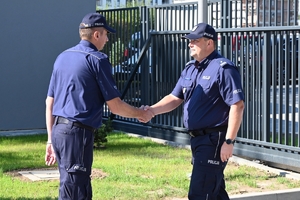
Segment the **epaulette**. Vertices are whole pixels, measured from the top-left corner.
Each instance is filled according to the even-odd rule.
[[[186,66],[188,66],[192,64],[195,64],[196,60],[193,60],[189,61],[187,64],[186,62]]]
[[[107,54],[100,52],[99,52],[104,58],[108,58]]]
[[[232,62],[228,60],[223,58],[224,59],[219,59],[219,61],[218,61],[220,66],[223,67],[227,65],[234,66],[235,66]]]
[[[222,61],[222,59],[219,63],[221,67],[226,66],[224,65],[229,64],[225,61]]]

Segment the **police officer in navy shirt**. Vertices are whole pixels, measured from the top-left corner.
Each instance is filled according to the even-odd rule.
[[[188,62],[171,94],[165,96],[162,100],[151,106],[141,106],[146,110],[151,110],[155,115],[168,112],[176,108],[183,102],[184,117],[184,125],[187,129],[191,137],[190,141],[193,158],[192,162],[193,166],[188,196],[190,200],[228,200],[229,198],[225,189],[224,174],[223,172],[228,160],[232,156],[233,150],[233,145],[242,120],[244,105],[244,95],[242,89],[240,74],[236,66],[229,60],[218,54],[216,50],[217,35],[213,27],[205,23],[200,23],[193,28],[191,32],[183,37],[183,39],[189,39],[190,54],[195,60]]]
[[[79,44],[61,53],[55,61],[47,95],[46,102],[46,121],[48,136],[45,159],[46,165],[53,165],[57,160],[60,174],[59,200],[88,200],[92,199],[92,192],[90,176],[93,159],[93,155],[94,131],[101,126],[102,122],[103,106],[105,102],[112,113],[125,117],[134,118],[144,121],[153,117],[152,112],[133,107],[122,101],[111,72],[111,65],[106,54],[100,52],[108,40],[107,33],[115,33],[114,29],[108,26],[104,16],[97,13],[90,13],[85,16],[79,26],[79,32],[81,40]]]

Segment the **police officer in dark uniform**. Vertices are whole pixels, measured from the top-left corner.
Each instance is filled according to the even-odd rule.
[[[125,117],[134,118],[144,121],[154,116],[151,112],[145,111],[131,106],[124,102],[120,98],[120,93],[117,89],[115,82],[111,73],[111,65],[106,54],[100,52],[108,40],[107,33],[115,33],[114,29],[108,26],[104,16],[97,13],[90,13],[85,16],[79,26],[79,32],[81,40],[79,44],[61,53],[57,58],[54,65],[46,100],[46,121],[48,136],[45,159],[46,165],[53,165],[57,159],[60,175],[59,200],[88,200],[92,199],[92,192],[90,176],[93,159],[93,153],[94,133],[95,129],[100,127],[102,123],[103,105],[106,102],[111,112]]]
[[[240,74],[236,66],[229,60],[218,54],[216,50],[217,35],[213,27],[205,23],[199,23],[193,28],[191,32],[183,37],[183,39],[189,39],[190,54],[195,60],[188,62],[171,94],[168,95],[154,105],[142,107],[146,110],[151,110],[155,115],[168,112],[176,108],[182,103],[184,103],[184,125],[187,129],[191,137],[191,148],[193,157],[192,162],[193,166],[188,197],[191,200],[228,200],[229,198],[225,189],[224,174],[223,172],[228,160],[232,156],[233,150],[233,145],[242,120],[244,105],[244,95],[242,89]]]

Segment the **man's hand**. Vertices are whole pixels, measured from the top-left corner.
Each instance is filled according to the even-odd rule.
[[[151,111],[149,106],[148,105],[146,106],[142,105],[140,108],[142,111],[143,109],[143,111],[142,115],[138,118],[139,121],[143,123],[147,123],[149,121],[155,116],[153,112]]]
[[[47,142],[46,148],[45,163],[45,164],[49,166],[55,164],[56,162],[56,158],[53,147],[52,148],[52,144],[48,144]]]
[[[227,162],[230,157],[232,157],[233,149],[233,144],[226,144],[226,142],[224,142],[221,148],[220,156],[222,161],[223,162]]]
[[[141,112],[141,116],[137,118],[140,122],[145,123],[149,122],[155,115],[154,116],[153,112],[151,112],[151,110],[147,109],[149,110],[146,110],[141,107],[140,106]]]

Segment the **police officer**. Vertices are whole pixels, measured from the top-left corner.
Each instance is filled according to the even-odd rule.
[[[83,19],[79,27],[79,32],[81,40],[79,44],[61,53],[55,61],[47,95],[46,102],[46,121],[48,136],[45,159],[46,165],[53,165],[57,159],[60,175],[59,200],[88,200],[92,199],[92,192],[90,176],[93,159],[93,152],[94,134],[95,129],[100,127],[102,123],[103,107],[104,103],[106,102],[111,112],[126,117],[143,120],[151,118],[154,115],[150,112],[133,107],[122,101],[111,72],[111,65],[106,54],[100,52],[108,40],[107,34],[117,32],[108,25],[104,16],[97,13],[88,13]]]
[[[228,200],[229,198],[225,189],[224,174],[223,172],[228,160],[232,156],[233,150],[233,145],[242,120],[244,105],[244,95],[242,89],[240,74],[236,66],[229,60],[218,54],[216,50],[217,35],[213,27],[205,23],[199,23],[192,29],[190,33],[182,37],[184,39],[189,39],[190,54],[195,60],[188,62],[171,94],[168,95],[152,106],[142,106],[145,110],[150,109],[155,115],[171,111],[183,103],[184,117],[184,125],[187,129],[191,137],[190,141],[193,158],[192,161],[193,167],[188,196],[190,200]]]

